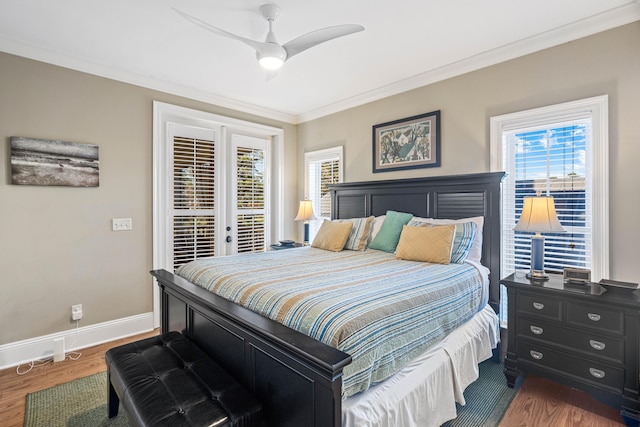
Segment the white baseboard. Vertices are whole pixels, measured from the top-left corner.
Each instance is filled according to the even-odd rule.
[[[81,326],[69,330],[3,345],[0,346],[0,369],[12,367],[38,360],[53,357],[54,349],[54,339],[64,338],[66,352],[74,351],[122,338],[154,330],[154,321],[153,312],[128,317],[87,326]]]

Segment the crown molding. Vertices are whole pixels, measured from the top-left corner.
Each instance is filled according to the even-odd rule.
[[[296,115],[297,124],[309,121],[398,94],[506,61],[611,29],[640,20],[640,10],[634,2],[626,5],[599,15],[584,19],[562,27],[493,49],[435,69],[408,78],[353,97],[348,98],[315,110]]]
[[[76,58],[54,51],[11,39],[0,37],[0,51],[38,61],[133,85],[219,106],[262,117],[292,124],[296,124],[296,115],[281,112],[207,92],[161,80],[150,76],[144,76],[101,64]]]
[[[122,82],[250,114],[291,124],[299,124],[424,86],[548,48],[640,20],[640,0],[636,0],[623,6],[589,18],[472,56],[381,87],[313,110],[297,114],[282,112],[161,80],[153,77],[139,75],[104,65],[71,57],[64,54],[14,40],[0,37],[0,51]]]

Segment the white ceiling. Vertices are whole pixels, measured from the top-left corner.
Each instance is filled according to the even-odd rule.
[[[176,8],[235,34],[263,41],[268,23],[260,16],[259,7],[268,0],[0,0],[0,51],[19,55],[292,123],[302,122],[496,63],[632,22],[640,19],[640,0],[341,0],[275,0],[282,10],[273,28],[280,44],[318,28],[349,23],[362,24],[364,31],[318,45],[288,60],[276,77],[269,80],[257,62],[253,50],[240,42],[215,35],[187,21],[171,9]]]

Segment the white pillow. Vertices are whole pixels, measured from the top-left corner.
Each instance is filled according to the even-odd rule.
[[[471,261],[480,262],[482,254],[483,234],[484,216],[479,216],[477,217],[463,218],[458,220],[444,219],[418,218],[415,217],[411,220],[416,220],[436,225],[443,225],[470,222],[474,222],[476,225],[476,229],[475,234],[467,259]]]

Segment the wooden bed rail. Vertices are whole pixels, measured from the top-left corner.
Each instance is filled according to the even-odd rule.
[[[347,354],[220,297],[166,270],[155,270],[150,273],[156,278],[161,289],[162,318],[161,327],[163,333],[174,330],[181,332],[200,347],[237,380],[245,386],[263,404],[268,426],[296,427],[303,426],[336,427],[341,425],[342,369],[351,362],[351,357]]]

